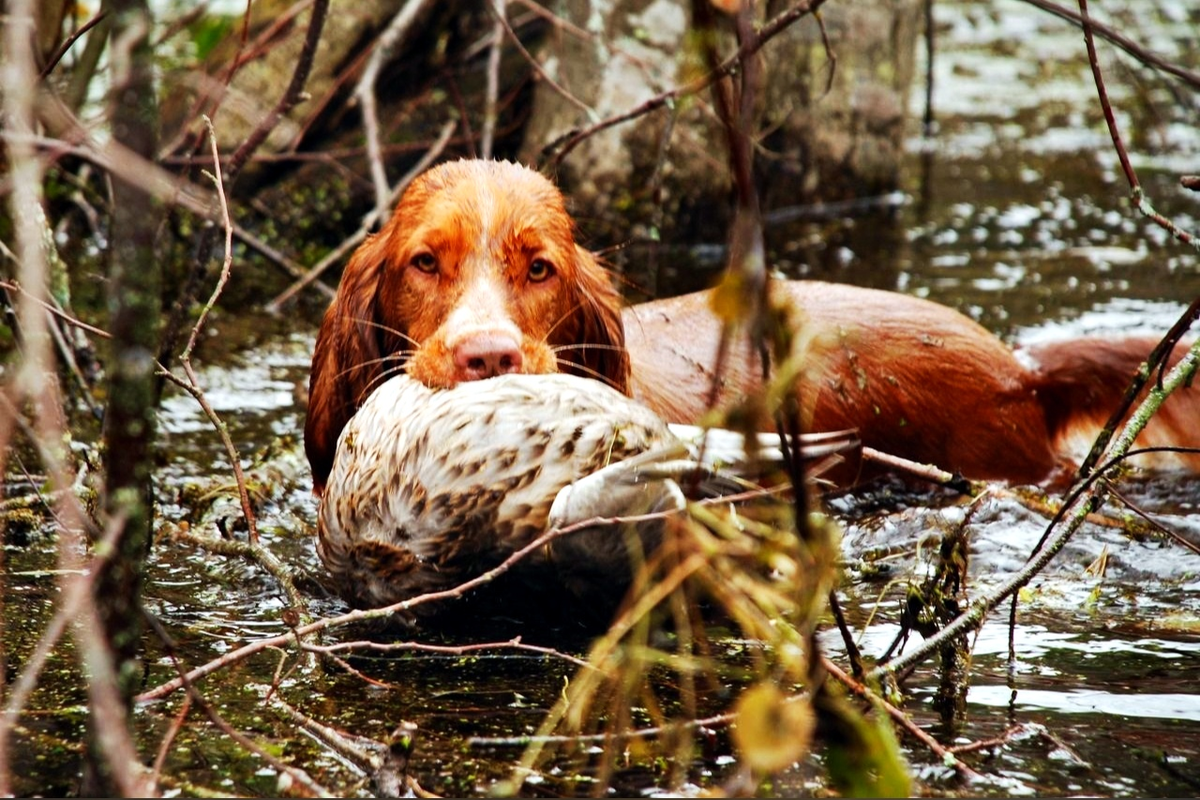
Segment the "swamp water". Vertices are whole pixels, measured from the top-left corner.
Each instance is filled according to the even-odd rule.
[[[1165,331],[1200,289],[1198,256],[1128,209],[1126,187],[1103,126],[1078,31],[1018,1],[935,5],[940,32],[934,103],[940,126],[933,138],[912,138],[905,203],[888,222],[859,219],[769,230],[778,266],[790,275],[897,289],[953,305],[1012,342],[1067,335]],[[1021,726],[1007,741],[965,758],[997,782],[967,789],[972,794],[1194,795],[1200,791],[1200,556],[1157,536],[1134,541],[1119,531],[1088,526],[1022,594],[1009,663],[1007,613],[998,611],[972,640],[972,679],[964,717],[947,725],[929,705],[938,679],[925,667],[907,680],[907,711],[946,745],[987,740]],[[284,651],[265,651],[202,682],[201,688],[220,713],[274,755],[302,767],[325,786],[347,795],[368,791],[360,772],[263,702],[266,687],[277,681],[279,694],[326,724],[381,741],[404,719],[420,728],[410,770],[424,788],[442,795],[483,795],[510,774],[521,748],[473,741],[532,733],[578,668],[563,659],[528,651],[495,649],[477,652],[409,653],[356,657],[354,666],[386,685],[370,685],[343,672],[294,669]],[[839,595],[865,655],[878,657],[895,637],[902,590],[890,580],[922,580],[938,536],[964,518],[965,504],[952,498],[900,496],[884,489],[829,504],[846,528],[842,549],[849,565]],[[167,627],[187,664],[198,665],[248,642],[283,633],[286,602],[271,579],[237,559],[200,553],[163,535],[155,548],[146,601]],[[299,436],[304,418],[294,388],[306,383],[314,326],[260,319],[223,320],[218,331],[235,353],[201,371],[201,384],[245,457]],[[1158,208],[1187,230],[1200,230],[1200,196],[1179,189],[1177,175],[1200,170],[1196,99],[1100,43],[1114,104],[1143,182]],[[19,793],[54,795],[74,791],[86,697],[68,646],[47,671],[14,746],[12,770]],[[206,521],[240,514],[226,496],[212,509],[193,476],[228,474],[221,445],[190,397],[169,398],[162,419],[164,464],[158,477],[164,531],[207,507]],[[278,771],[236,745],[193,710],[165,760],[163,788],[171,792],[273,795],[282,789]],[[55,597],[53,540],[9,536],[5,543],[5,650],[14,671],[45,624]],[[284,561],[317,572],[312,536],[315,509],[302,459],[268,458],[270,491],[258,518],[264,543]],[[980,508],[971,522],[971,597],[1018,568],[1041,535],[1046,521],[999,495]],[[1123,30],[1171,59],[1196,58],[1200,7],[1169,1],[1145,4]],[[1194,542],[1200,542],[1200,481],[1161,477],[1132,487],[1139,504]],[[688,774],[687,794],[720,783],[732,768],[731,747],[720,732],[704,745]],[[920,790],[934,795],[964,791],[951,772],[920,745],[904,742]],[[180,693],[138,709],[142,752],[153,753],[182,706]],[[631,756],[617,783],[624,794],[659,794],[671,768]],[[523,794],[588,794],[593,788],[575,765],[564,764],[525,784]],[[760,791],[787,797],[818,789],[816,760],[796,766]],[[171,657],[148,636],[147,688],[174,676]],[[304,581],[314,616],[338,613],[341,605]],[[842,656],[840,637],[830,628],[821,641],[835,660]],[[722,642],[736,663],[754,642]]]

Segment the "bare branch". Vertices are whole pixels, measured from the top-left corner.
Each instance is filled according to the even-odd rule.
[[[1194,89],[1200,89],[1200,75],[1147,50],[1139,44],[1108,25],[1089,20],[1090,27],[1104,39],[1114,44],[1141,62],[1181,79]],[[1084,23],[1084,15],[1049,0],[1024,0],[1029,4],[1082,27]]]
[[[595,120],[596,114],[592,108],[554,80],[544,69],[540,63],[525,47],[505,17],[505,9],[506,5],[502,2],[498,3],[488,2],[487,7],[492,13],[498,25],[502,28],[518,51],[544,82],[555,92],[581,111],[591,120]]]
[[[552,168],[556,169],[571,151],[583,141],[601,131],[632,120],[674,103],[678,100],[698,93],[737,70],[746,58],[760,50],[766,43],[800,19],[816,11],[824,4],[825,0],[803,0],[770,20],[750,39],[741,43],[737,52],[721,63],[719,67],[705,75],[684,85],[662,93],[628,111],[597,122],[586,128],[567,132],[543,148],[541,157],[548,158]]]
[[[50,57],[38,76],[39,81],[45,80],[53,71],[59,62],[79,39],[108,16],[108,12],[103,10],[86,22],[65,39],[59,47]]]
[[[484,102],[484,120],[481,129],[479,154],[482,159],[492,159],[493,144],[497,115],[497,98],[499,90],[499,76],[504,30],[501,20],[505,18],[507,13],[507,0],[495,0],[496,6],[495,12],[496,20],[493,27],[492,39],[489,49],[487,67],[487,79]]]
[[[271,313],[278,313],[280,309],[305,287],[313,283],[330,267],[341,262],[349,252],[364,240],[374,226],[382,219],[387,219],[379,216],[379,207],[375,206],[363,218],[360,228],[330,252],[285,290],[266,305],[266,310]],[[445,123],[434,144],[411,170],[392,189],[388,206],[393,204],[417,175],[424,171],[440,156],[457,125],[454,121]],[[323,288],[325,284],[316,284]]]
[[[408,0],[376,41],[364,71],[355,89],[355,96],[360,104],[373,185],[375,190],[375,210],[378,219],[386,219],[390,209],[391,201],[380,142],[375,89],[381,67],[393,56],[395,50],[406,42],[414,25],[432,5],[432,0]]]
[[[282,760],[230,724],[207,700],[196,688],[179,666],[175,658],[173,641],[159,622],[151,615],[147,615],[147,620],[167,649],[170,657],[175,661],[188,696],[216,727],[242,747],[256,755],[280,773],[288,776],[302,786],[314,797],[330,797],[334,795],[314,780],[307,772]]]
[[[557,538],[591,526],[602,524],[619,524],[663,518],[664,514],[648,514],[635,516],[584,520],[563,528],[549,530],[513,553],[499,565],[457,586],[445,590],[424,594],[383,607],[371,609],[357,609],[335,617],[324,618],[307,625],[299,626],[287,633],[254,641],[190,671],[180,678],[169,681],[139,695],[136,699],[140,702],[162,699],[182,687],[185,681],[194,681],[267,648],[288,645],[298,637],[366,620],[387,619],[427,603],[460,598],[473,589],[487,584],[504,574],[532,553],[536,552]]]
[[[944,765],[950,766],[956,770],[960,776],[970,781],[981,781],[985,778],[957,758],[951,750],[944,747],[914,722],[901,710],[878,695],[861,682],[848,675],[835,663],[822,655],[821,661],[822,667],[854,694],[870,701],[872,705],[880,707],[904,730],[919,741],[938,757]]]
[[[1191,245],[1200,252],[1200,239],[1181,229],[1153,208],[1146,197],[1131,163],[1120,134],[1104,83],[1095,47],[1092,32],[1097,26],[1088,16],[1086,0],[1079,0],[1081,22],[1090,63],[1106,122],[1119,159],[1131,189],[1131,201],[1138,210],[1183,243]]]
[[[304,88],[311,70],[328,9],[329,0],[314,0],[306,38],[289,85],[275,107],[234,153],[225,169],[232,181],[253,154],[261,145],[283,117],[306,97]]]

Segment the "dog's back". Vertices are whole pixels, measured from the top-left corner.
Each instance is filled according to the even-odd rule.
[[[1134,376],[1158,342],[1152,337],[1119,337],[1115,338],[1080,338],[1028,346],[1021,351],[1027,358],[1031,372],[1031,385],[1045,409],[1048,427],[1056,452],[1079,464],[1086,456],[1098,434],[1121,403]],[[1132,460],[1136,465],[1157,469],[1185,469],[1200,474],[1200,388],[1184,385],[1170,395],[1135,441],[1135,447],[1188,448],[1142,454]],[[1181,343],[1175,347],[1168,363],[1172,368],[1183,358],[1189,344]],[[1145,397],[1158,380],[1157,373],[1148,380],[1133,407]]]

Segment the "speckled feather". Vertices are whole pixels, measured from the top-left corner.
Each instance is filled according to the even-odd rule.
[[[561,488],[610,464],[657,448],[665,459],[686,453],[664,422],[646,408],[598,382],[555,373],[551,375],[508,375],[462,384],[450,390],[432,390],[404,375],[392,378],[377,389],[355,415],[340,436],[335,463],[318,513],[319,554],[347,599],[356,605],[379,606],[454,585],[495,565],[546,530],[552,502]]]
[[[646,407],[599,382],[565,374],[509,374],[436,391],[403,374],[378,387],[343,430],[318,514],[318,552],[344,598],[355,605],[377,607],[457,585],[495,566],[553,526],[562,527],[598,517],[628,516],[684,507],[679,479],[699,473],[706,480],[686,482],[706,496],[744,487],[739,475],[749,463],[780,460],[778,437],[759,435],[757,459],[747,457],[741,435],[666,424]],[[552,579],[581,598],[619,588],[630,576],[629,532],[635,533],[646,552],[658,545],[662,522],[650,521],[621,528],[601,523],[558,539],[526,560],[526,567],[551,566]],[[804,453],[809,457],[842,451],[853,437],[837,434],[806,439]]]

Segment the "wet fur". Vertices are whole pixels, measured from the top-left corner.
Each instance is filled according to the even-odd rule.
[[[305,438],[317,493],[323,491],[340,431],[371,390],[386,376],[402,370],[430,386],[448,386],[464,379],[461,344],[513,343],[514,372],[571,372],[598,378],[645,403],[670,422],[694,422],[706,412],[721,330],[708,291],[624,308],[602,264],[575,242],[573,222],[556,187],[532,170],[505,162],[461,161],[441,165],[419,177],[402,197],[390,222],[355,251],[320,329],[313,360]],[[1027,348],[1020,357],[984,328],[952,309],[907,295],[835,284],[781,281],[774,285],[773,302],[786,310],[795,335],[793,356],[805,366],[796,387],[809,431],[856,428],[865,446],[978,478],[1027,483],[1044,481],[1069,469],[1083,439],[1096,434],[1154,342],[1144,339],[1079,339]],[[1173,396],[1140,441],[1200,447],[1200,390],[1190,388]],[[757,356],[744,337],[733,342],[717,402],[724,405],[761,390]],[[1200,470],[1200,455],[1161,458],[1155,465]],[[868,476],[857,472],[838,476],[847,484]]]
[[[465,335],[516,334],[525,372],[562,372],[598,377],[623,392],[629,391],[629,366],[619,308],[621,299],[595,257],[575,243],[573,225],[560,193],[541,175],[513,164],[477,161],[447,163],[420,176],[406,191],[387,225],[358,248],[346,266],[337,296],[326,313],[318,337],[311,373],[305,443],[318,491],[332,466],[338,433],[372,389],[386,376],[403,369],[431,387],[445,387],[457,383],[451,361],[453,343]],[[539,280],[531,279],[535,259],[549,264],[549,274]],[[414,261],[432,257],[436,271],[422,271]]]

